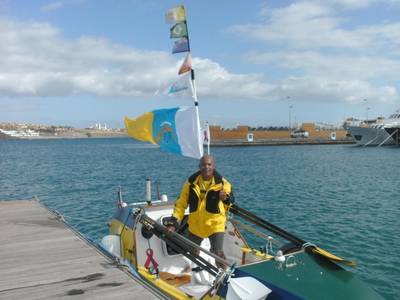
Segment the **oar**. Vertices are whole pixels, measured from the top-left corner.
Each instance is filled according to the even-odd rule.
[[[163,240],[176,251],[181,254],[185,256],[192,261],[202,269],[206,270],[209,273],[214,276],[217,276],[219,269],[204,258],[197,254],[193,253],[192,247],[197,248],[211,256],[217,260],[222,260],[226,264],[222,259],[214,254],[207,251],[196,244],[185,238],[177,233],[168,231],[164,226],[158,223],[154,220],[145,214],[143,214],[140,218],[139,222],[159,238]]]
[[[311,249],[312,251],[312,252],[318,255],[326,258],[330,260],[335,262],[344,264],[348,266],[354,267],[357,266],[357,263],[353,261],[349,261],[339,257],[321,248],[314,246],[313,245]]]
[[[328,259],[329,260],[344,264],[350,266],[356,266],[356,262],[349,261],[339,257],[331,253],[312,244],[308,243],[292,234],[273,224],[267,221],[260,218],[254,214],[249,211],[242,208],[235,204],[232,204],[230,211],[235,214],[257,225],[278,235],[282,237],[300,247],[310,251],[315,254]]]
[[[255,224],[276,234],[290,241],[296,245],[301,246],[306,243],[304,241],[279,227],[267,221],[260,218],[254,214],[240,207],[235,204],[233,204],[230,209],[230,211]]]

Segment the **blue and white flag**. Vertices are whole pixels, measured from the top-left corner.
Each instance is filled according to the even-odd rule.
[[[203,143],[197,106],[192,107],[180,107],[169,109],[161,109],[146,113],[134,119],[125,118],[125,125],[128,135],[141,141],[148,142],[159,145],[162,150],[189,157],[200,159],[203,155]]]
[[[186,73],[186,74],[180,76],[178,80],[171,85],[168,92],[169,94],[176,93],[182,91],[187,90],[191,88],[190,77],[190,73]]]

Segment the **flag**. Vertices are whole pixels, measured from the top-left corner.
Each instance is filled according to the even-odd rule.
[[[175,93],[182,91],[187,90],[190,88],[190,74],[186,74],[181,76],[180,77],[177,81],[173,83],[169,89],[168,93],[170,94]]]
[[[209,156],[210,152],[210,142],[211,144],[210,137],[210,132],[209,123],[207,122],[206,121],[205,128],[203,128],[203,144],[207,146],[207,153]]]
[[[178,73],[180,75],[190,71],[192,68],[192,60],[191,53],[189,52],[186,57],[181,66]]]
[[[135,119],[130,119],[125,116],[125,125],[128,135],[138,140],[154,144],[158,144],[162,150],[185,156],[200,159],[203,155],[203,144],[200,127],[198,108],[195,106],[191,107],[180,107],[168,109],[161,109],[146,113]]]
[[[183,37],[176,41],[175,40],[174,46],[172,50],[172,52],[173,54],[183,52],[188,52],[189,50],[189,44],[188,39],[187,37]]]
[[[186,16],[184,7],[185,6],[181,5],[180,6],[173,8],[167,11],[165,17],[167,23],[172,23],[185,21],[186,20]]]
[[[193,97],[192,85],[191,80],[191,75],[190,73],[187,73],[180,75],[176,81],[174,82],[170,82],[169,85],[162,87],[155,91],[154,95],[166,96],[183,97]]]
[[[187,31],[187,29],[186,22],[179,22],[171,27],[170,32],[170,38],[177,38],[186,37],[188,36]]]

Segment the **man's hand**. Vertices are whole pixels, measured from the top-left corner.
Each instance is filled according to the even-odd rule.
[[[220,200],[225,201],[227,197],[227,195],[224,189],[222,188],[219,192],[219,198]]]
[[[166,227],[169,232],[175,232],[176,231],[176,227],[173,225],[170,225],[166,226]]]
[[[227,194],[223,188],[219,191],[219,198],[225,205],[229,205],[234,203],[235,202],[232,190],[230,194]]]
[[[179,226],[178,220],[173,216],[171,216],[164,224],[169,232],[175,232],[176,230]]]

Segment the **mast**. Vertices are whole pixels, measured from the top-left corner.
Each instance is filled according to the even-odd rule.
[[[204,139],[201,127],[200,120],[196,85],[195,78],[195,72],[192,66],[192,57],[188,27],[188,23],[185,8],[182,4],[169,10],[166,15],[166,21],[173,24],[170,30],[170,38],[176,39],[172,52],[173,54],[187,52],[187,54],[178,73],[180,75],[185,74],[184,76],[190,76],[190,82],[176,91],[187,89],[190,87],[194,103],[194,112],[193,125],[196,130],[197,131],[192,133],[196,135],[197,145],[202,156],[203,151]],[[187,81],[182,76],[183,81]],[[190,72],[190,75],[186,74]]]
[[[198,128],[202,129],[201,128],[200,116],[198,107],[199,105],[197,96],[197,92],[195,80],[195,71],[191,65],[191,71],[190,69],[191,75],[191,86],[192,94],[194,101],[194,105],[196,109]],[[186,27],[187,36],[188,50],[188,55],[192,55],[190,44],[190,42],[188,24],[186,12],[184,7],[183,5],[183,10],[186,17],[185,23]],[[208,132],[208,122],[206,126],[207,138],[207,153],[209,156],[210,152],[210,138]],[[203,130],[203,139],[202,143],[204,143],[205,138],[204,140],[205,134]]]

